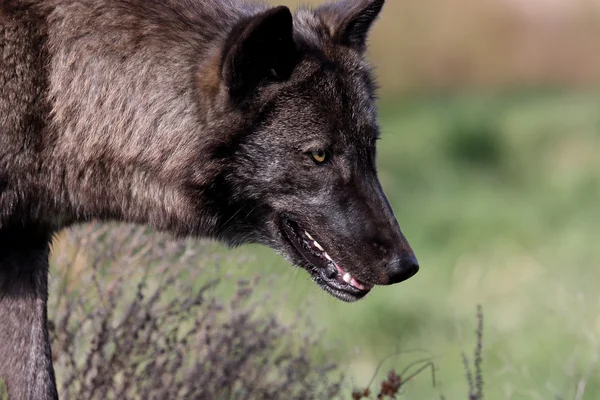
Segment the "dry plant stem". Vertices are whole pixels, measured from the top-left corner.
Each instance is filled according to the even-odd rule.
[[[435,389],[436,385],[435,370],[435,365],[432,360],[428,358],[429,359],[418,360],[408,365],[400,374],[401,377],[403,377],[403,381],[409,381],[418,375],[424,370],[431,367],[432,379],[432,385]],[[411,374],[406,377],[403,376],[408,372],[408,370],[414,366],[420,364],[424,364],[416,370]]]
[[[474,353],[474,373],[468,358],[464,352],[463,355],[463,361],[469,392],[469,400],[483,400],[483,388],[484,384],[483,379],[483,370],[482,366],[483,362],[483,336],[484,330],[483,309],[481,305],[477,305],[477,317],[476,342]]]
[[[429,351],[424,349],[418,349],[414,350],[409,350],[403,351],[399,350],[381,359],[376,368],[371,379],[366,387],[370,388],[373,383],[374,382],[379,371],[383,365],[384,362],[393,357],[405,354],[409,354],[413,353],[422,352],[429,353]],[[434,357],[430,354],[431,359]]]
[[[468,385],[469,394],[469,398],[473,397],[474,390],[473,375],[472,370],[470,364],[470,362],[465,353],[462,354],[463,362],[463,366],[465,371],[467,383]]]
[[[475,383],[476,387],[475,398],[479,400],[483,399],[483,371],[482,367],[483,361],[483,339],[484,323],[483,308],[480,304],[477,307],[477,318],[478,324],[476,334],[477,340],[475,350],[474,360],[475,368]]]
[[[393,398],[400,393],[400,389],[403,388],[405,383],[411,380],[427,368],[431,368],[432,372],[432,383],[434,388],[436,385],[435,370],[435,366],[433,362],[433,356],[415,361],[409,364],[398,374],[392,369],[388,374],[387,379],[381,382],[381,389],[376,398],[381,399],[388,397]],[[371,393],[370,387],[383,363],[391,357],[404,354],[419,352],[428,352],[425,350],[414,350],[410,351],[398,351],[387,356],[380,361],[367,387],[361,390],[354,390],[351,397],[355,400],[359,400],[363,398],[369,398]],[[421,364],[424,364],[407,376],[405,376],[412,368]]]

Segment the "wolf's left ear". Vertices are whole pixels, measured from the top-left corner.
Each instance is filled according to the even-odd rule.
[[[251,94],[262,84],[275,81],[281,81],[289,78],[297,62],[297,48],[293,38],[293,20],[289,7],[279,6],[244,20],[237,24],[229,35],[222,57],[221,68],[222,78],[232,97],[237,100]]]
[[[362,52],[365,50],[367,37],[369,31],[373,23],[377,18],[386,0],[346,0],[320,6],[316,11],[330,30],[334,43],[350,47]]]

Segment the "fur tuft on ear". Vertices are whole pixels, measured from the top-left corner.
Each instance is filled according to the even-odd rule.
[[[262,84],[288,79],[297,63],[298,57],[297,48],[293,38],[293,18],[288,7],[280,6],[239,22],[232,30],[225,45],[221,66],[222,77],[231,97],[238,100],[251,95]]]
[[[373,23],[377,18],[386,0],[346,0],[328,4],[318,8],[316,12],[330,29],[334,43],[350,47],[362,52],[365,50],[367,37],[369,31]]]

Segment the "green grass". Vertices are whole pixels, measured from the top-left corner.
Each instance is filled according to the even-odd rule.
[[[475,306],[482,303],[485,314],[484,372],[486,399],[600,399],[600,371],[596,364],[600,355],[600,293],[597,288],[600,277],[600,155],[600,95],[591,93],[522,93],[494,96],[478,94],[413,98],[386,102],[381,108],[383,138],[379,147],[380,177],[403,229],[420,260],[421,270],[413,279],[394,287],[377,288],[362,302],[347,305],[329,297],[308,280],[308,276],[265,249],[251,245],[234,251],[254,256],[239,274],[261,271],[275,276],[270,288],[278,287],[287,294],[288,302],[270,306],[285,316],[293,316],[301,299],[309,301],[305,311],[315,319],[314,325],[322,330],[322,355],[341,362],[356,385],[366,385],[380,359],[397,350],[427,349],[436,359],[438,387],[433,390],[430,375],[421,374],[406,388],[404,399],[438,398],[442,392],[450,399],[465,399],[466,387],[461,351],[470,353],[475,339]],[[407,354],[392,358],[383,365],[382,376],[390,367],[401,367],[424,355]],[[586,381],[584,396],[577,397],[582,388]]]
[[[6,386],[2,379],[0,377],[0,400],[8,400],[8,395],[7,391]]]

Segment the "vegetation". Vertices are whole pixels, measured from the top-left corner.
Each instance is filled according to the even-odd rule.
[[[313,350],[318,344],[318,334],[298,322],[310,323],[301,317],[295,325],[286,325],[277,318],[258,313],[264,300],[252,295],[257,281],[238,281],[235,292],[224,301],[214,297],[217,281],[209,279],[207,283],[197,284],[210,274],[203,245],[190,241],[177,241],[130,226],[89,225],[71,230],[61,239],[62,255],[54,265],[57,273],[54,284],[60,288],[53,305],[50,332],[61,397],[95,399],[113,398],[126,399],[148,398],[225,399],[328,399],[337,398],[368,399],[396,399],[409,382],[426,370],[430,370],[435,387],[435,366],[431,355],[412,362],[399,372],[394,369],[372,390],[377,372],[366,387],[348,393],[341,367],[331,363],[324,364]],[[483,338],[483,311],[478,309],[477,345],[474,352],[474,373],[467,357],[463,355],[470,400],[483,399],[482,360]]]
[[[223,300],[214,297],[215,280],[202,280],[211,272],[201,269],[203,251],[199,244],[188,241],[173,241],[159,235],[149,235],[141,228],[125,227],[93,226],[73,229],[63,237],[62,246],[66,254],[71,253],[55,265],[61,275],[55,285],[61,289],[52,308],[51,331],[53,354],[61,398],[113,399],[267,399],[282,398],[325,399],[336,397],[340,390],[341,377],[334,378],[335,365],[322,364],[309,356],[309,350],[316,345],[317,334],[298,335],[298,326],[284,324],[273,316],[259,314],[261,298],[251,297],[255,281],[238,281],[234,293]]]
[[[0,400],[8,400],[8,395],[5,384],[4,383],[2,379],[0,379]]]

